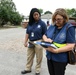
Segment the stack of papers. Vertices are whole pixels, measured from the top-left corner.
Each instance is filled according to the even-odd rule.
[[[49,47],[50,46],[56,49],[57,48],[59,47],[57,47],[53,44],[49,42],[46,42],[34,41],[34,44],[36,44],[40,45],[45,48]]]

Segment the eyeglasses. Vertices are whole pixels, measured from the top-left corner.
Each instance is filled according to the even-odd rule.
[[[55,19],[55,22],[60,22],[64,19],[62,18],[59,18]]]

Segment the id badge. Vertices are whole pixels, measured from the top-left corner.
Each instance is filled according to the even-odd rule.
[[[31,36],[34,37],[34,32],[33,33],[32,31]]]

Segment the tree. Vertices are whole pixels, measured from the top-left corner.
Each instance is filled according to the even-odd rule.
[[[14,24],[21,24],[19,23],[22,21],[23,17],[24,16],[22,16],[17,12],[16,11],[16,7],[13,1],[11,0],[1,0],[0,3],[0,24],[2,27],[5,23],[10,22]],[[14,23],[14,22],[15,22],[16,23]]]
[[[76,9],[74,8],[70,9],[66,9],[66,11],[69,17],[76,17]]]
[[[53,13],[49,11],[47,11],[45,12],[43,13],[46,14],[48,13],[51,14]]]
[[[11,17],[10,16],[11,12],[15,11],[14,12],[16,11],[15,4],[11,1],[13,0],[1,0],[0,3],[0,25],[2,26],[9,21]]]
[[[42,14],[43,13],[43,9],[39,9],[40,13]]]
[[[23,14],[22,16],[18,13],[20,12],[12,12],[11,16],[12,18],[10,20],[11,23],[15,25],[20,25],[22,21],[24,18]]]

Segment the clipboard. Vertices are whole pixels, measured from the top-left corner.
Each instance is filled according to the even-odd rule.
[[[34,41],[34,44],[36,44],[40,45],[45,48],[52,47],[56,49],[57,48],[59,48],[53,44],[53,43],[41,41],[42,42],[38,41]]]

